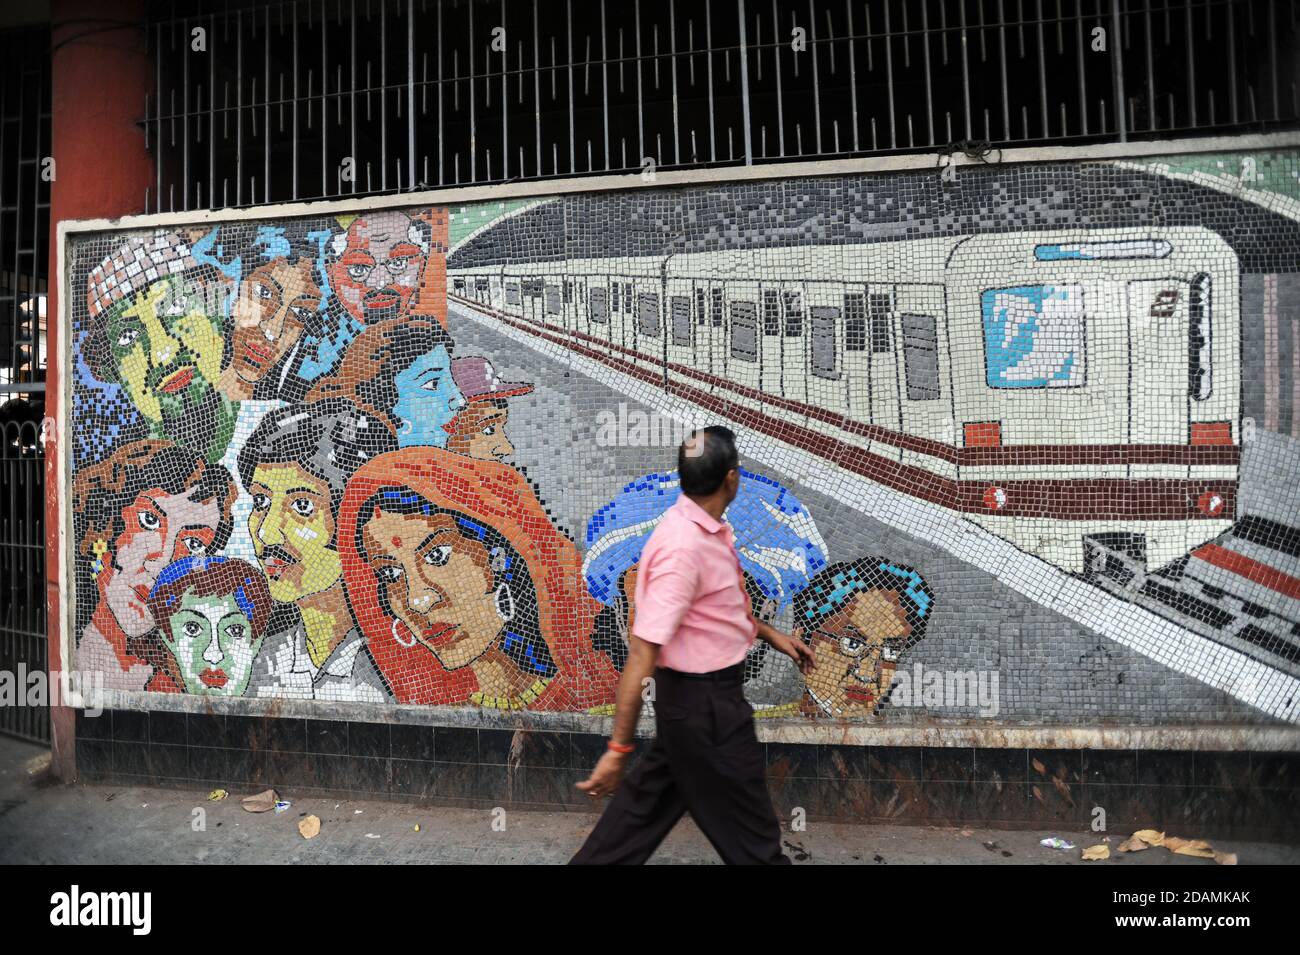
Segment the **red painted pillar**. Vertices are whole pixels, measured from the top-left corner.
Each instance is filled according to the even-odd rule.
[[[51,185],[51,240],[47,311],[52,320],[58,313],[58,224],[61,220],[113,217],[143,212],[145,190],[151,181],[154,167],[137,120],[142,117],[153,71],[144,35],[144,0],[127,0],[105,7],[101,0],[53,0],[51,7],[52,36],[51,73],[51,150],[56,175]],[[49,671],[61,671],[73,662],[62,660],[60,641],[61,586],[64,570],[57,555],[60,508],[57,463],[61,455],[71,454],[64,434],[54,431],[54,442],[46,446],[46,531]],[[53,773],[65,782],[75,779],[75,722],[73,710],[65,706],[51,707]],[[56,321],[51,320],[48,328],[46,415],[58,420],[60,383],[54,358],[62,347]]]

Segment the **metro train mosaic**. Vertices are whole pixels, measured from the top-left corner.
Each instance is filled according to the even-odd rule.
[[[74,665],[116,691],[608,714],[635,620],[632,597],[642,545],[678,494],[674,450],[686,423],[727,422],[741,435],[741,491],[729,511],[754,612],[809,642],[819,664],[806,678],[760,643],[747,660],[747,695],[763,719],[915,721],[987,717],[1048,722],[1300,721],[1300,153],[1261,158],[1277,186],[1234,191],[1181,165],[1062,164],[962,171],[953,184],[919,173],[625,192],[83,234],[70,236],[70,528]],[[928,672],[948,687],[970,675],[970,697],[929,692]]]

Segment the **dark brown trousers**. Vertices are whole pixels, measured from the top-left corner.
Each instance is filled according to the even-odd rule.
[[[743,664],[702,676],[660,668],[655,671],[656,739],[621,783],[588,839],[569,864],[644,864],[684,813],[690,814],[726,864],[791,864],[781,850],[780,827],[766,786],[764,753],[755,733],[753,711],[742,693]]]

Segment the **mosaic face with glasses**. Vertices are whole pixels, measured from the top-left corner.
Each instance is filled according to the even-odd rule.
[[[333,240],[333,260],[329,268],[329,284],[347,312],[361,324],[370,324],[407,314],[419,284],[431,246],[431,230],[427,223],[397,211],[382,211],[359,217],[349,224],[346,231]]]
[[[833,565],[821,573],[795,599],[795,624],[816,657],[816,666],[804,675],[805,689],[802,708],[806,715],[823,715],[837,718],[873,716],[888,696],[900,655],[922,638],[932,610],[933,596],[916,571],[874,558],[863,558],[850,564]]]

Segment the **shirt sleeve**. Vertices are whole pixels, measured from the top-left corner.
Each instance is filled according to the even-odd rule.
[[[638,575],[633,633],[642,640],[661,645],[665,644],[675,635],[683,617],[695,599],[698,582],[698,568],[692,555],[683,549],[657,555]]]

